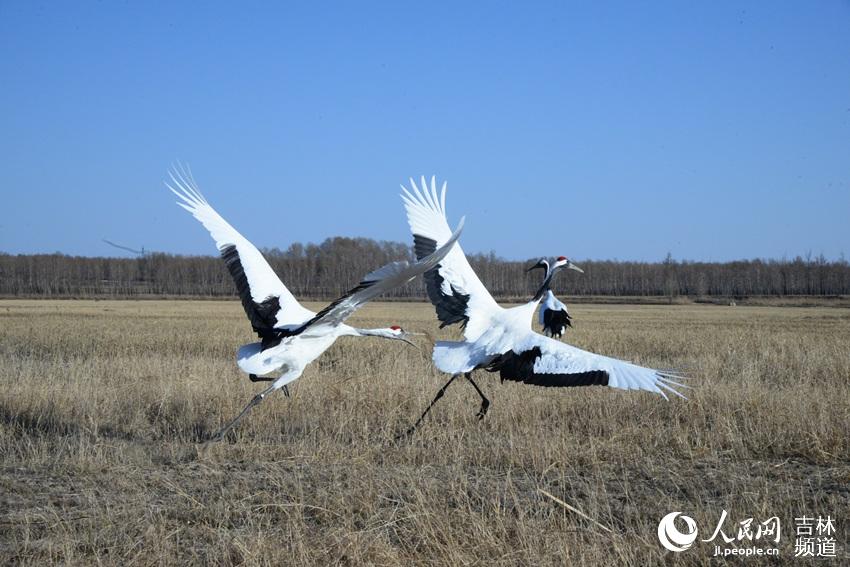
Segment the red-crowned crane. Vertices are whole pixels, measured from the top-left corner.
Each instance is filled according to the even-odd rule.
[[[569,313],[566,305],[556,298],[553,292],[547,288],[544,293],[539,312],[539,323],[543,329],[543,333],[550,337],[559,338],[566,332],[566,328],[572,326],[572,319]],[[541,268],[545,270],[545,275],[548,276],[550,271],[550,266],[548,260],[542,259],[536,264],[527,270],[530,271],[536,268]],[[563,255],[557,259],[558,262],[568,260]],[[580,272],[584,272],[573,264],[570,267]]]
[[[203,196],[188,169],[177,168],[169,172],[170,182],[165,183],[180,199],[179,205],[191,213],[210,232],[235,283],[245,312],[261,341],[242,346],[237,352],[237,365],[253,380],[273,381],[270,386],[255,396],[239,414],[212,438],[219,440],[245,415],[270,394],[299,378],[305,367],[321,355],[341,336],[378,337],[408,342],[406,332],[398,326],[374,329],[356,328],[343,323],[351,314],[368,301],[382,293],[404,284],[438,264],[450,250],[462,231],[463,219],[442,245],[412,264],[406,261],[390,263],[366,275],[358,285],[317,313],[302,307],[281,281],[259,251],[215,211]],[[273,372],[282,372],[278,378],[257,378]]]
[[[435,308],[442,327],[456,323],[461,323],[465,341],[436,341],[432,357],[435,367],[451,376],[422,415],[406,433],[412,433],[454,380],[462,375],[472,384],[482,401],[478,416],[483,419],[491,403],[472,379],[473,371],[480,369],[499,373],[501,379],[548,387],[561,387],[602,385],[627,390],[644,390],[660,394],[667,400],[665,390],[684,398],[673,386],[687,387],[673,380],[684,377],[591,353],[539,334],[530,328],[534,312],[556,271],[565,267],[576,267],[567,258],[557,260],[532,300],[518,307],[504,308],[499,306],[478,278],[458,243],[435,267],[424,274],[428,296]],[[430,189],[423,176],[420,189],[411,178],[409,190],[402,185],[402,195],[414,241],[414,250],[417,258],[425,258],[450,239],[451,233],[447,220],[445,204],[446,182],[438,194],[435,179],[431,178]]]

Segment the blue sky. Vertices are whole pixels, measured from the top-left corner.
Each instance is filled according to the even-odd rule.
[[[85,255],[121,255],[100,240],[104,237],[136,248],[186,254],[215,254],[207,233],[177,206],[161,182],[170,163],[188,161],[209,201],[258,247],[280,247],[342,235],[409,241],[397,186],[412,175],[433,174],[448,181],[451,220],[468,215],[462,242],[467,252],[490,251],[514,259],[563,254],[576,258],[661,260],[669,250],[676,258],[707,260],[850,253],[850,2],[837,2],[398,3],[203,4],[199,3],[43,3],[0,1],[0,252],[54,252]]]

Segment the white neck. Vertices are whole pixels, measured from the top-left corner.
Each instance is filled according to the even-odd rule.
[[[341,325],[339,331],[339,336],[357,336],[362,337],[369,336],[385,338],[397,338],[390,329],[386,328],[370,329],[357,328],[346,325]]]

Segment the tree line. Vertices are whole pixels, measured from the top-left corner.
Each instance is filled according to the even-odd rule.
[[[575,296],[714,297],[787,296],[799,295],[829,296],[850,294],[850,266],[846,260],[830,261],[823,257],[797,257],[792,260],[744,260],[728,262],[678,261],[669,256],[661,262],[643,262],[607,260],[583,260],[578,262],[586,273],[569,272],[556,279],[553,288],[558,295]],[[0,295],[7,297],[96,297],[191,296],[214,297],[234,296],[235,288],[222,260],[212,256],[186,256],[154,253],[135,258],[81,257],[58,254],[14,255],[0,253]],[[362,238],[333,237],[319,244],[295,243],[285,250],[274,248],[263,251],[270,264],[293,293],[300,298],[330,301],[355,285],[364,274],[390,261],[412,259],[411,248],[406,244]],[[528,299],[542,279],[542,272],[525,273],[538,258],[511,262],[492,253],[468,255],[472,266],[495,297],[502,300]],[[393,298],[425,298],[421,280],[417,280],[386,295]]]

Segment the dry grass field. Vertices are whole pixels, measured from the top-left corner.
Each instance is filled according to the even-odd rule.
[[[524,565],[705,564],[713,562],[709,542],[678,554],[663,550],[656,536],[659,518],[674,510],[693,516],[707,538],[725,509],[730,513],[726,533],[746,517],[782,519],[781,560],[793,560],[793,518],[804,514],[836,517],[837,563],[848,563],[850,541],[850,309],[692,306],[575,305],[571,344],[656,367],[685,367],[694,378],[688,401],[602,388],[542,389],[500,381],[482,372],[478,381],[493,403],[485,421],[477,422],[478,396],[467,383],[456,382],[412,439],[396,444],[393,437],[411,424],[446,378],[433,370],[424,338],[421,351],[397,342],[343,338],[292,386],[292,399],[276,396],[257,408],[225,443],[202,443],[261,389],[236,370],[235,348],[253,338],[238,301],[7,301],[0,302],[0,564],[63,564],[444,565],[520,564]],[[368,305],[353,320],[362,327],[394,324],[448,338],[458,331],[439,331],[430,305],[389,303]],[[542,494],[541,489],[572,505],[612,531],[606,531]]]

